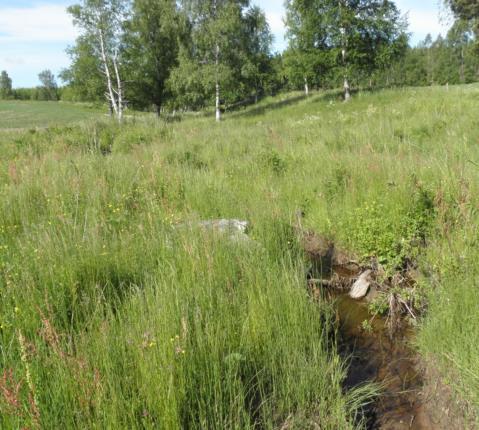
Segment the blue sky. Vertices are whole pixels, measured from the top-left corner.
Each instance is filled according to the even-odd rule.
[[[72,44],[78,34],[65,10],[68,5],[76,3],[71,0],[0,0],[0,70],[7,70],[12,79],[15,87],[38,85],[37,74],[48,67],[56,74],[62,69],[69,65],[69,59],[65,52],[66,47]],[[434,36],[446,33],[448,25],[439,6],[440,0],[396,0],[397,4],[403,13],[407,13],[410,25],[410,30],[413,34],[412,43],[416,43],[430,33]],[[265,10],[272,30],[275,36],[275,50],[281,50],[285,47],[283,17],[283,0],[252,0]]]

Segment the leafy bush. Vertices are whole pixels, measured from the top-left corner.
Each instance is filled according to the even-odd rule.
[[[363,259],[374,258],[388,269],[395,270],[404,267],[417,259],[432,225],[435,214],[434,202],[430,192],[417,185],[408,207],[387,207],[382,203],[373,201],[358,208],[348,216],[346,222],[341,225],[342,230],[346,233],[351,248],[360,254]]]

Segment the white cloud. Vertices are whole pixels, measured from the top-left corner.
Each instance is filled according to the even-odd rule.
[[[56,73],[69,65],[69,59],[65,51],[66,47],[74,42],[78,34],[64,5],[45,3],[28,7],[4,6],[0,0],[0,70],[7,70],[12,78],[15,87],[37,85],[37,74],[44,69],[51,69]]]
[[[409,30],[412,34],[412,41],[415,42],[424,38],[428,33],[435,37],[441,34],[445,36],[452,23],[448,17],[445,9],[438,0],[423,0],[419,2],[415,0],[398,0],[397,4],[400,10],[408,15]]]
[[[41,68],[54,68],[56,69],[69,66],[69,57],[64,53],[60,51],[61,52],[46,52],[40,53],[26,52],[19,55],[10,55],[6,57],[0,57],[0,68],[4,68],[13,71],[21,69],[39,70]]]
[[[24,8],[0,7],[0,42],[7,43],[13,43],[33,41],[36,42],[71,42],[77,37],[78,33],[73,26],[71,18],[67,13],[64,6],[54,5],[42,5],[29,8]]]
[[[444,36],[450,26],[440,22],[438,12],[416,11],[411,11],[409,14],[409,30],[413,33],[419,36],[424,36],[429,33],[433,35],[437,35],[442,33]]]
[[[0,66],[3,63],[8,66],[22,66],[26,64],[24,58],[16,56],[7,56],[9,57],[1,58],[0,59]]]

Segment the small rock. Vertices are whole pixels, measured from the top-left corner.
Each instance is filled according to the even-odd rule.
[[[220,233],[233,234],[238,233],[242,234],[246,234],[246,231],[249,225],[248,221],[243,221],[235,219],[219,219],[217,220],[211,220],[192,222],[183,223],[175,225],[174,228],[176,229],[193,228],[198,227],[203,229],[212,231]]]
[[[358,277],[357,281],[353,285],[350,292],[350,297],[354,299],[358,299],[358,300],[363,298],[367,295],[372,282],[371,278],[372,270],[367,270]]]
[[[300,242],[302,247],[307,257],[311,264],[311,267],[308,274],[312,277],[321,277],[330,276],[332,268],[334,249],[334,244],[322,237],[311,232],[306,231],[301,233]]]
[[[231,242],[239,244],[240,243],[251,244],[255,241],[247,235],[247,230],[249,226],[249,222],[236,219],[220,219],[216,220],[208,220],[178,224],[173,227],[177,230],[181,230],[187,228],[198,228],[226,236]]]
[[[247,228],[249,223],[247,221],[243,221],[236,219],[221,219],[217,220],[212,220],[202,221],[198,222],[198,226],[207,229],[215,231],[222,233],[246,233]]]

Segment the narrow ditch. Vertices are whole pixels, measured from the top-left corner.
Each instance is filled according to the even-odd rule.
[[[370,314],[369,304],[381,289],[386,290],[391,286],[377,284],[377,269],[373,266],[367,267],[359,265],[337,250],[334,245],[311,232],[304,234],[303,230],[300,239],[301,243],[310,264],[310,268],[307,275],[310,294],[316,300],[326,300],[333,304],[336,314],[339,353],[349,365],[343,389],[347,391],[368,383],[377,383],[381,388],[381,394],[369,405],[361,411],[361,417],[366,423],[366,430],[437,430],[429,418],[427,402],[423,393],[423,377],[418,365],[418,356],[412,345],[414,338],[414,329],[404,321],[404,314],[411,310],[406,303],[402,303],[392,293],[389,306],[398,308],[387,317]],[[372,280],[363,297],[354,299],[351,296],[358,279],[365,275],[371,276]],[[403,277],[405,283],[414,281]]]
[[[343,386],[345,392],[368,383],[377,383],[381,389],[380,395],[360,412],[360,421],[365,422],[367,430],[446,430],[464,427],[461,420],[455,421],[455,417],[443,412],[435,402],[440,398],[430,393],[430,377],[424,378],[424,366],[413,346],[415,331],[407,321],[408,317],[416,318],[414,304],[396,294],[399,288],[404,293],[415,288],[414,276],[410,267],[387,277],[378,264],[372,260],[368,266],[357,263],[352,256],[336,248],[334,244],[314,232],[306,230],[301,226],[301,214],[298,215],[297,225],[291,226],[309,266],[306,275],[308,290],[313,300],[326,300],[333,305],[336,312],[337,343],[340,355],[349,366]],[[231,241],[247,243],[251,240],[246,233],[248,222],[236,220],[213,220],[199,223],[200,227],[228,234]],[[370,314],[370,305],[381,295],[388,297],[388,315]],[[449,402],[449,393],[445,392],[442,401]],[[435,384],[434,391],[438,391],[439,384]],[[260,399],[254,399],[252,403],[259,403]]]
[[[340,339],[340,352],[344,359],[349,360],[348,374],[343,386],[347,390],[368,382],[378,382],[382,389],[381,394],[376,401],[363,411],[367,424],[367,429],[415,429],[420,430],[432,428],[424,411],[423,399],[421,395],[423,384],[421,375],[417,369],[417,361],[415,351],[409,346],[413,336],[412,329],[403,329],[391,336],[385,322],[382,318],[374,319],[369,330],[364,330],[361,325],[363,321],[371,318],[366,305],[359,303],[352,299],[346,294],[336,298],[335,304],[338,315]]]
[[[379,383],[381,387],[381,395],[371,404],[362,411],[367,430],[401,430],[405,429],[426,430],[433,429],[426,412],[422,394],[423,382],[421,373],[417,366],[417,355],[411,345],[415,334],[412,328],[404,326],[391,333],[387,320],[383,317],[372,317],[369,311],[367,302],[353,299],[346,293],[324,290],[323,296],[332,302],[336,311],[340,354],[349,364],[347,376],[344,382],[344,389],[349,390],[369,382]],[[364,321],[368,321],[368,329],[364,328]]]

